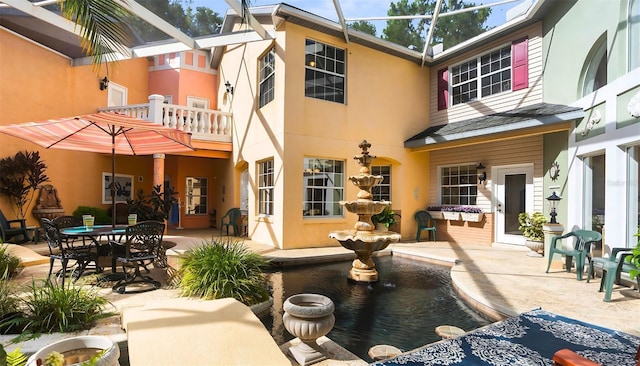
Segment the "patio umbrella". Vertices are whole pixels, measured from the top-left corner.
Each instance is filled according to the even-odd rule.
[[[115,226],[115,154],[132,155],[147,155],[157,153],[170,153],[190,151],[194,150],[191,144],[191,134],[186,132],[156,124],[149,121],[110,112],[109,111],[72,117],[4,126],[0,126],[0,132],[30,141],[46,148],[51,148],[102,153],[110,153],[112,157],[111,195],[112,207],[112,225]]]

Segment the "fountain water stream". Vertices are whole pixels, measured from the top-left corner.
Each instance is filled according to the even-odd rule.
[[[372,216],[381,213],[385,207],[390,206],[392,202],[384,201],[372,201],[371,188],[383,180],[382,176],[371,174],[371,165],[376,157],[369,154],[370,143],[364,140],[358,145],[362,151],[360,155],[353,156],[360,166],[359,175],[349,177],[350,181],[361,189],[357,195],[357,200],[340,202],[349,212],[357,214],[358,218],[353,230],[346,230],[330,231],[329,237],[338,240],[342,246],[355,252],[357,257],[352,264],[352,268],[349,273],[349,278],[363,282],[377,282],[379,277],[372,257],[372,253],[386,248],[389,244],[400,240],[400,234],[389,231],[376,231],[371,219]]]

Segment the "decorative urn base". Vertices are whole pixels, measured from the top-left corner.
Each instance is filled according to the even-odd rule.
[[[362,282],[377,282],[379,279],[372,256],[373,252],[385,249],[391,243],[399,242],[401,236],[397,233],[389,231],[382,232],[376,231],[340,230],[342,231],[331,231],[328,237],[338,240],[344,248],[354,251],[357,257],[352,264],[352,268],[349,273],[349,278],[355,281]]]
[[[526,240],[525,245],[532,251],[527,253],[528,256],[535,257],[543,257],[544,255],[544,242],[540,241]]]
[[[286,299],[283,306],[284,312],[283,321],[284,325],[288,332],[301,340],[298,345],[289,348],[289,352],[300,365],[306,366],[326,359],[316,342],[317,339],[329,333],[335,324],[335,319],[333,312],[335,308],[331,299],[323,295],[315,294],[297,294]]]

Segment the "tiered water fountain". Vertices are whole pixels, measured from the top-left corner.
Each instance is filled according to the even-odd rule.
[[[349,177],[350,181],[361,189],[357,195],[357,200],[340,202],[349,212],[357,214],[358,218],[353,230],[342,230],[330,232],[329,236],[339,241],[343,247],[354,251],[358,257],[352,262],[352,268],[349,273],[349,278],[362,282],[378,282],[378,274],[372,256],[373,252],[385,249],[390,243],[399,241],[400,234],[389,231],[381,231],[375,230],[371,217],[382,212],[385,207],[392,204],[387,201],[372,201],[371,188],[383,180],[382,176],[371,175],[371,165],[376,157],[369,154],[370,143],[365,140],[358,145],[362,151],[361,155],[354,156],[361,167],[358,175]]]

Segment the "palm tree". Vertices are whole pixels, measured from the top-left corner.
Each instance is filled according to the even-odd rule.
[[[127,19],[130,15],[128,11],[117,2],[113,0],[58,0],[63,16],[81,27],[82,46],[85,53],[92,58],[94,69],[98,71],[103,61],[117,61],[114,51],[124,54],[128,53],[126,45],[130,43],[129,29]],[[242,10],[241,16],[244,23],[248,14],[247,10],[251,4],[251,0],[241,0]],[[125,4],[128,0],[122,0]]]
[[[113,52],[116,51],[126,54],[128,49],[125,45],[129,43],[130,38],[127,23],[128,11],[115,1],[111,0],[57,0],[62,12],[62,16],[81,27],[80,35],[82,40],[83,51],[91,57],[96,72],[100,67],[103,61],[118,61]]]

